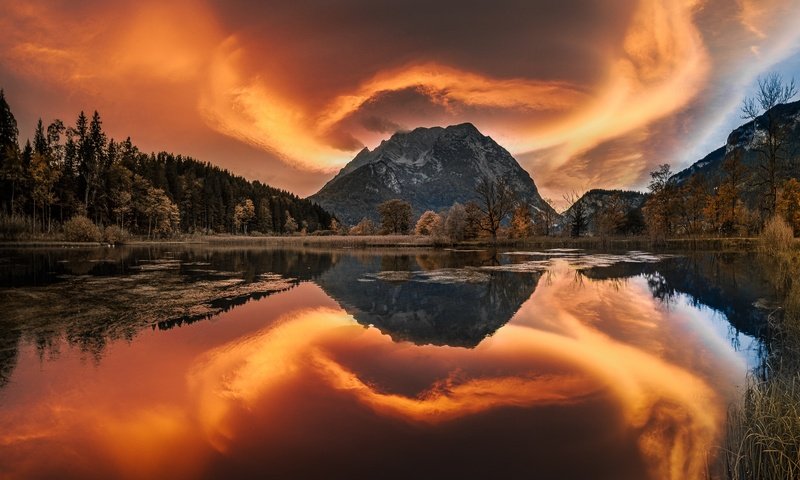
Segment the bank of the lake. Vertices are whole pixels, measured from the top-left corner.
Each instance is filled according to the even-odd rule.
[[[96,475],[119,476],[119,465],[135,464],[143,476],[161,476],[172,467],[178,476],[210,476],[233,471],[252,477],[263,471],[265,454],[271,471],[289,478],[353,478],[361,468],[385,472],[387,477],[406,478],[419,471],[462,478],[485,478],[496,472],[525,476],[535,462],[539,478],[645,479],[702,479],[707,449],[722,441],[727,405],[736,399],[747,370],[758,363],[763,307],[776,302],[751,252],[655,252],[561,248],[411,248],[393,245],[363,249],[265,245],[148,243],[107,248],[25,248],[0,250],[0,298],[7,310],[0,322],[0,426],[10,440],[0,448],[0,473],[15,477],[47,476],[58,470],[63,478],[87,476],[86,455]],[[172,445],[181,445],[181,457],[196,460],[176,465]],[[143,458],[134,446],[153,445]],[[415,460],[397,467],[396,456]],[[54,417],[60,429],[46,429]]]
[[[188,235],[166,239],[129,238],[117,245],[187,245],[289,247],[369,248],[382,247],[413,248],[561,248],[606,249],[691,250],[722,251],[756,251],[759,241],[757,237],[717,237],[709,236],[668,238],[656,241],[647,236],[623,237],[582,237],[556,236],[521,238],[501,238],[494,242],[487,238],[475,240],[455,242],[445,238],[420,235],[373,235],[369,236],[339,235],[318,236],[314,235],[275,236],[261,235]],[[38,239],[19,241],[0,241],[0,248],[55,247],[109,247],[107,242],[65,242],[56,237],[43,237]],[[796,245],[800,245],[800,239],[795,239]]]
[[[773,308],[768,320],[768,328],[765,338],[768,354],[762,367],[750,375],[747,386],[739,402],[735,403],[730,410],[726,441],[723,447],[726,478],[733,480],[758,479],[779,479],[800,478],[800,251],[793,249],[770,255],[762,254],[761,259],[774,273],[770,280],[783,300]]]

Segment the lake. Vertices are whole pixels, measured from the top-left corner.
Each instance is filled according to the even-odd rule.
[[[760,335],[777,296],[755,256],[742,253],[589,252],[569,249],[517,251],[390,249],[353,250],[236,248],[166,245],[155,247],[0,250],[0,478],[426,478],[703,479],[724,431],[727,406],[737,399],[747,374],[764,356]]]

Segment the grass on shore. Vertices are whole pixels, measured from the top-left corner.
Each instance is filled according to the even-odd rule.
[[[581,237],[577,238],[557,236],[549,237],[533,237],[522,239],[502,238],[493,243],[488,237],[454,243],[447,238],[415,235],[329,236],[252,236],[230,235],[182,235],[164,239],[148,239],[144,237],[134,237],[124,241],[125,245],[171,244],[192,244],[235,247],[282,247],[367,248],[395,247],[400,248],[489,248],[517,249],[532,248],[560,248],[650,250],[693,250],[746,251],[755,250],[759,244],[757,238],[737,237],[684,237],[672,238],[655,243],[648,237]],[[68,242],[58,237],[43,237],[21,241],[0,241],[0,246],[10,247],[87,246],[100,246],[106,243],[92,243]]]
[[[770,318],[767,340],[769,352],[764,368],[757,374],[750,376],[741,401],[729,410],[726,441],[724,448],[724,469],[726,477],[733,480],[756,479],[800,479],[800,251],[789,242],[785,241],[785,232],[776,232],[785,242],[780,246],[769,232],[762,237],[761,248],[763,259],[775,273],[773,280],[775,287],[786,295],[783,307],[773,312]]]

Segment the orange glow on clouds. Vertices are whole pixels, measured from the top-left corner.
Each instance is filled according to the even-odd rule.
[[[558,199],[564,189],[591,187],[629,187],[641,182],[655,164],[674,160],[690,140],[684,131],[719,123],[719,118],[695,112],[730,107],[731,99],[711,100],[707,92],[727,81],[735,83],[734,94],[747,79],[730,74],[740,65],[748,80],[790,52],[800,34],[789,19],[800,19],[796,6],[790,0],[737,0],[735,7],[722,0],[632,0],[602,7],[619,10],[617,16],[628,19],[617,32],[586,33],[586,38],[563,39],[574,49],[600,60],[591,77],[573,73],[548,51],[534,46],[552,40],[552,31],[537,39],[537,27],[522,28],[525,37],[495,54],[508,57],[507,65],[553,65],[546,75],[503,72],[453,59],[463,52],[439,48],[404,51],[400,39],[365,40],[361,51],[336,46],[350,45],[344,28],[340,38],[316,38],[313,8],[307,23],[298,22],[291,39],[228,17],[238,5],[223,6],[204,0],[128,2],[124,5],[88,5],[78,12],[41,2],[0,1],[4,37],[0,42],[0,84],[35,80],[40,88],[82,94],[79,108],[109,110],[126,125],[115,127],[136,137],[173,129],[176,135],[207,141],[208,129],[263,151],[263,163],[247,169],[266,178],[272,168],[296,168],[311,172],[331,174],[346,163],[363,146],[373,147],[396,127],[409,128],[471,121],[519,157],[546,193]],[[151,102],[164,118],[136,117],[129,113],[143,101]],[[387,50],[379,60],[356,68],[358,56],[367,57],[370,48]],[[321,64],[330,57],[341,60],[342,71],[324,73]],[[459,35],[494,35],[490,28],[484,32],[453,32],[455,45]],[[281,187],[308,189],[307,182],[299,179]],[[378,117],[381,128],[364,127],[365,118]],[[228,167],[233,159],[202,158]],[[391,95],[414,97],[415,108]],[[38,105],[36,114],[49,116],[47,105]],[[281,8],[263,15],[289,15]],[[569,25],[572,12],[559,19]],[[732,16],[725,13],[733,7],[739,10]],[[253,8],[241,0],[240,8]]]

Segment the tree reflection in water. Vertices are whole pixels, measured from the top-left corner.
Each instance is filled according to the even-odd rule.
[[[422,470],[434,476],[467,476],[530,472],[532,458],[542,478],[700,478],[707,448],[718,435],[726,400],[744,373],[744,361],[709,325],[710,307],[725,314],[740,330],[757,333],[760,310],[755,305],[774,294],[747,256],[683,255],[647,263],[623,262],[591,267],[585,258],[575,267],[577,256],[541,255],[544,261],[487,252],[403,251],[287,251],[197,248],[169,250],[129,249],[107,257],[71,251],[31,262],[27,252],[14,260],[38,265],[17,269],[20,287],[0,289],[8,313],[0,331],[0,395],[0,457],[16,459],[4,470],[22,476],[48,476],[63,468],[68,476],[154,476],[169,472],[177,476],[258,475],[266,462],[276,476],[354,477],[361,468],[391,469],[401,478]],[[178,328],[197,318],[174,316],[175,305],[157,285],[203,291],[202,303],[221,310],[187,328]],[[243,288],[276,273],[293,289],[258,301],[268,292]],[[77,449],[97,460],[90,467],[66,453]],[[80,351],[92,353],[95,368],[80,361]],[[181,462],[169,453],[180,445]],[[82,302],[94,303],[81,311],[72,309]],[[128,347],[107,349],[122,339]],[[416,461],[395,463],[396,458],[412,458]],[[32,368],[38,350],[41,366]]]

